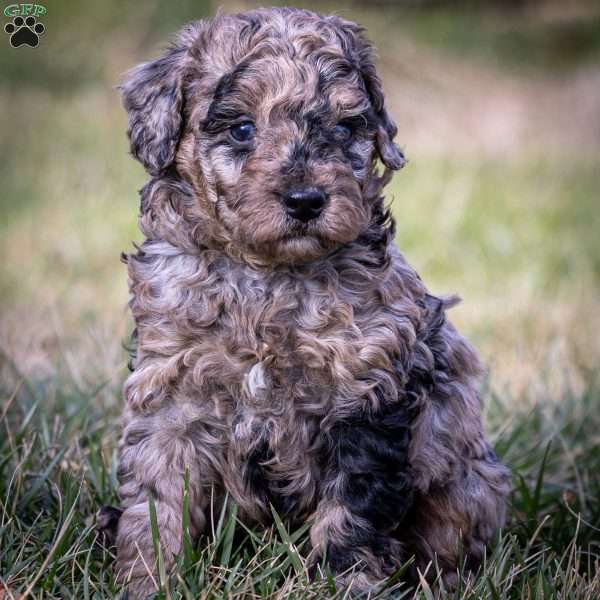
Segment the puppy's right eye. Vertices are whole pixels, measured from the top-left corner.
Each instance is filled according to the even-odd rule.
[[[249,141],[254,137],[256,130],[254,123],[248,121],[241,123],[237,124],[230,127],[230,133],[234,140],[241,142],[245,142]]]

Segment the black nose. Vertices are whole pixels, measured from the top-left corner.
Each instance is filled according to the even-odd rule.
[[[326,199],[324,192],[316,188],[306,188],[304,189],[297,189],[289,192],[283,196],[283,201],[288,215],[303,222],[307,222],[319,216],[323,209]]]

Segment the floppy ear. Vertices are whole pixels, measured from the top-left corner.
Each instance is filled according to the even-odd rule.
[[[338,18],[334,18],[348,38],[341,38],[343,46],[352,58],[361,74],[368,94],[375,112],[377,122],[376,147],[380,158],[387,169],[394,170],[401,169],[407,162],[402,152],[393,140],[397,132],[397,128],[386,108],[382,86],[374,65],[374,50],[372,45],[366,37],[363,27],[355,23]]]
[[[151,175],[158,176],[173,162],[181,131],[183,98],[182,83],[186,47],[175,46],[170,48],[162,57],[154,61],[141,64],[126,74],[123,84],[119,86],[124,107],[128,114],[128,133],[132,153],[144,166]]]
[[[371,61],[369,52],[368,60],[362,60],[361,72],[377,118],[376,147],[381,160],[387,169],[398,170],[405,166],[407,161],[404,155],[398,146],[393,141],[397,131],[397,127],[386,108],[384,98],[381,82]]]
[[[404,167],[407,161],[403,153],[393,140],[397,132],[397,127],[395,123],[391,118],[384,106],[378,114],[380,121],[376,138],[376,145],[380,158],[386,167],[393,170],[398,170]]]

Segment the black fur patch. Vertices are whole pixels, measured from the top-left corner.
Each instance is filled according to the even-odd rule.
[[[394,238],[395,232],[395,222],[389,210],[383,206],[383,198],[378,198],[374,204],[372,211],[373,213],[371,223],[366,231],[357,238],[356,243],[360,245],[365,246],[368,252],[363,252],[360,256],[356,255],[354,259],[369,269],[378,269],[382,270],[388,267],[390,261],[389,248],[390,241]]]
[[[222,76],[217,84],[210,107],[209,107],[206,118],[201,125],[202,129],[208,133],[213,134],[217,133],[225,129],[237,118],[244,112],[242,108],[232,101],[235,93],[238,79],[248,70],[249,62],[241,62],[230,72]]]
[[[246,467],[244,473],[244,481],[247,488],[257,496],[267,503],[269,499],[267,492],[267,488],[263,464],[272,456],[267,441],[263,441],[249,453],[246,459]]]
[[[298,517],[297,513],[298,501],[294,494],[286,494],[283,489],[290,482],[285,480],[279,481],[270,480],[267,476],[265,464],[272,457],[272,453],[266,440],[259,445],[247,456],[246,463],[246,468],[244,474],[244,479],[246,486],[249,490],[263,501],[267,507],[270,503],[280,515],[290,518]]]
[[[408,457],[411,424],[414,417],[412,408],[408,403],[399,402],[384,407],[377,413],[368,415],[364,414],[344,421],[335,426],[332,432],[334,443],[334,471],[346,475],[341,500],[351,513],[369,521],[378,532],[390,532],[399,525],[412,503],[412,478]]]
[[[343,483],[336,499],[357,519],[349,525],[350,536],[342,543],[329,543],[327,550],[327,561],[334,572],[342,572],[355,564],[359,555],[355,549],[360,548],[381,558],[385,564],[398,554],[398,542],[394,537],[394,532],[401,524],[412,507],[413,499],[413,478],[408,456],[411,437],[411,427],[416,415],[411,393],[400,393],[397,401],[390,402],[382,392],[378,394],[380,402],[377,410],[367,411],[338,423],[331,431],[332,449],[330,468],[334,477],[343,474]],[[418,387],[420,382],[409,382],[410,386]]]
[[[110,546],[114,545],[117,535],[119,520],[124,510],[110,506],[102,506],[96,514],[96,527],[100,534],[106,546]]]

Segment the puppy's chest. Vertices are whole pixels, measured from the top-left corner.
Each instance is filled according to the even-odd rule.
[[[392,355],[398,351],[394,321],[386,310],[375,301],[373,292],[357,294],[356,290],[330,284],[326,277],[304,278],[287,273],[272,274],[269,278],[242,266],[214,268],[209,277],[184,291],[188,298],[183,312],[179,313],[177,323],[189,345],[188,378],[191,384],[234,407],[245,407],[253,413],[282,414],[292,408],[298,414],[326,414],[341,392],[348,394],[354,386],[360,395],[360,383],[369,379],[374,371],[390,369]]]
[[[352,320],[353,308],[338,299],[316,300],[306,296],[302,290],[291,286],[289,290],[274,296],[267,290],[241,295],[238,291],[222,304],[218,317],[212,325],[199,331],[199,352],[196,375],[206,377],[211,386],[222,384],[230,390],[238,390],[238,396],[251,404],[263,404],[275,409],[281,402],[295,400],[299,406],[305,402],[312,403],[311,397],[319,396],[335,387],[337,362],[346,360],[358,367],[358,338],[362,337],[360,330]]]

